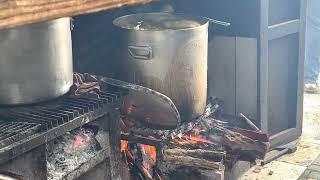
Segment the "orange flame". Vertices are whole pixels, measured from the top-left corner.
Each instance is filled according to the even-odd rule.
[[[120,148],[121,152],[125,152],[128,148],[128,141],[121,140],[120,143]]]
[[[153,146],[141,144],[142,150],[144,155],[148,156],[155,162],[156,162],[157,152],[155,147]]]

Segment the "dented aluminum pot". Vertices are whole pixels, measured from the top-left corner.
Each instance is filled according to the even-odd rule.
[[[68,92],[73,82],[72,49],[70,22],[70,18],[62,18],[41,23],[23,26],[11,29],[0,30],[0,104],[5,105],[11,105],[35,103],[51,99],[62,95]]]
[[[181,119],[183,121],[191,120],[201,115],[204,111],[206,105],[207,93],[207,63],[208,41],[208,19],[200,17],[193,17],[182,15],[163,13],[145,13],[143,14],[136,14],[124,16],[114,20],[114,24],[120,28],[122,32],[121,47],[124,53],[121,62],[121,67],[117,78],[129,82],[153,89],[169,97],[174,103],[180,113]],[[152,122],[155,124],[160,124],[165,122]],[[170,125],[170,122],[166,122],[166,125]]]

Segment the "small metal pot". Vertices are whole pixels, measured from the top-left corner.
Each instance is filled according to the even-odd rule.
[[[42,23],[23,26],[12,29],[0,30],[0,104],[8,105],[27,104],[48,100],[62,95],[68,92],[73,82],[72,48],[70,24],[70,18],[62,18]]]

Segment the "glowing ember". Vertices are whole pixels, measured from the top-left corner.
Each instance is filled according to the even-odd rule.
[[[128,148],[128,141],[121,140],[120,144],[120,148],[121,152],[125,152]]]
[[[174,142],[176,142],[176,143],[181,145],[194,144],[194,145],[197,144],[201,143],[204,144],[215,144],[215,143],[209,140],[204,136],[192,134],[188,134],[190,135],[186,135],[182,136],[182,138]]]
[[[90,137],[87,134],[81,133],[75,136],[74,144],[73,142],[72,147],[74,149],[79,149],[86,146],[89,142],[90,141]]]
[[[198,143],[200,142],[208,144],[213,144],[215,143],[211,141],[206,139],[204,136],[199,135],[195,136],[189,135],[189,139],[193,142]]]

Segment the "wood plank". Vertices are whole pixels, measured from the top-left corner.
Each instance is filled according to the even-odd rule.
[[[0,0],[0,28],[9,28],[21,25],[50,20],[62,17],[79,15],[84,14],[91,13],[114,8],[118,8],[130,5],[134,5],[148,3],[154,0]]]
[[[304,72],[305,52],[305,44],[306,24],[306,15],[307,5],[307,1],[303,0],[300,0],[300,21],[299,40],[299,54],[298,67],[298,71],[297,98],[297,102],[296,121],[296,128],[302,131],[303,113],[303,108],[304,88]]]
[[[270,139],[271,146],[272,148],[276,148],[278,146],[284,145],[288,143],[298,139],[301,135],[301,131],[299,129],[295,128],[290,128],[288,129],[287,129],[271,136]]]

